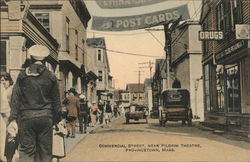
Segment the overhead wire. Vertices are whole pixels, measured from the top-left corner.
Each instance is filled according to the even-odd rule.
[[[121,54],[131,55],[136,56],[146,57],[150,57],[159,58],[163,56],[160,56],[148,55],[133,53],[125,52],[114,50],[109,49],[105,48],[101,48],[107,51],[113,52]]]

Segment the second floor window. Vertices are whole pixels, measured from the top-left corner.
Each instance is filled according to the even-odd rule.
[[[231,16],[232,26],[232,30],[235,30],[235,24],[239,24],[242,23],[242,0],[231,0],[231,4],[230,2],[231,8]]]
[[[78,60],[78,47],[76,43],[75,46],[75,59]]]
[[[6,49],[7,45],[6,47],[6,41],[0,41],[0,52],[1,50],[0,57],[0,70],[1,72],[5,72],[6,70],[6,55],[7,57],[6,53]]]
[[[218,4],[216,8],[217,20],[217,29],[224,32],[226,34],[227,34],[235,29],[235,24],[238,24],[242,22],[242,0],[221,0],[219,4]]]
[[[65,23],[66,27],[65,29],[66,31],[66,51],[69,51],[69,25],[70,21],[66,16],[66,25]]]
[[[49,13],[35,13],[35,16],[37,19],[43,26],[49,33],[50,31],[50,29],[49,24],[50,26],[49,21]]]
[[[101,81],[103,80],[103,75],[102,71],[98,71],[98,80]]]
[[[98,49],[98,61],[101,61],[102,59],[101,51],[102,50]]]

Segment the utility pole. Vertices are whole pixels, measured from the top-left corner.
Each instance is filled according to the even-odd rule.
[[[139,65],[140,65],[148,64],[148,66],[144,67],[138,67],[141,68],[149,68],[150,72],[150,80],[152,77],[152,68],[154,63],[150,60],[151,61],[147,62],[139,63]]]
[[[140,80],[141,72],[145,72],[140,70],[138,71],[134,71],[137,72],[138,72],[138,86],[140,84]]]
[[[165,48],[164,48],[166,55],[166,67],[165,71],[166,69],[167,79],[167,89],[169,89],[170,85],[170,80],[169,75],[170,71],[169,67],[171,66],[169,66],[171,54],[171,40],[172,42],[171,37],[171,33],[169,28],[169,24],[164,24],[165,41]]]
[[[164,49],[166,53],[166,65],[167,81],[167,87],[169,90],[170,86],[170,66],[171,62],[172,48],[172,37],[171,35],[173,31],[179,23],[182,18],[183,17],[179,17],[177,20],[173,21],[171,25],[168,23],[169,24],[164,24],[165,41],[165,47]]]

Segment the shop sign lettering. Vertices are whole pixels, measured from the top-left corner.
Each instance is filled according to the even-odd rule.
[[[189,18],[189,14],[187,5],[183,5],[178,7],[165,10],[147,14],[130,16],[122,17],[100,17],[94,16],[93,18],[92,25],[92,29],[94,30],[107,31],[121,31],[134,30],[146,28],[158,25],[166,24],[173,20],[177,20],[178,18],[182,17],[182,21]]]
[[[199,31],[199,40],[203,41],[204,40],[221,40],[225,37],[224,36],[222,31]]]
[[[221,52],[217,54],[216,54],[215,58],[216,60],[220,60],[220,59],[225,57],[226,56],[231,55],[237,51],[238,50],[244,47],[245,47],[246,44],[244,40],[240,41],[229,47],[225,49]]]
[[[100,8],[111,9],[123,8],[136,7],[148,5],[154,4],[166,1],[167,0],[96,0],[96,2]]]

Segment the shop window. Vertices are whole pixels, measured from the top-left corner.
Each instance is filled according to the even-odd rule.
[[[43,26],[48,32],[50,32],[49,21],[49,13],[35,13],[35,16],[37,19]]]
[[[1,50],[0,57],[0,70],[1,72],[5,72],[7,70],[6,67],[6,41],[0,41],[0,52]]]
[[[226,89],[228,108],[228,112],[240,112],[241,107],[240,104],[240,85],[239,66],[237,65],[227,65],[226,68]]]
[[[208,64],[204,66],[204,89],[205,105],[205,110],[207,111],[211,111],[211,105],[210,90],[210,68],[209,64]]]
[[[224,112],[225,103],[224,98],[225,98],[224,83],[225,82],[224,79],[223,74],[224,76],[223,71],[223,66],[221,65],[217,65],[216,72],[216,83],[217,99],[217,109],[215,109],[215,111],[220,112]]]
[[[103,80],[103,72],[102,71],[98,71],[98,80],[101,81]]]

